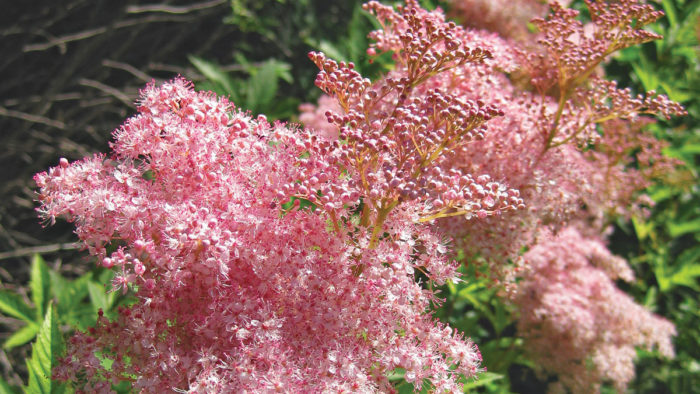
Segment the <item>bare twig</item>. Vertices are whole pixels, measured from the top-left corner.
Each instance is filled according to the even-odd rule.
[[[109,31],[109,27],[103,26],[102,27],[91,29],[54,38],[50,38],[47,42],[42,43],[28,44],[23,47],[23,52],[42,51],[57,46],[62,47],[61,52],[65,52],[65,44],[70,42],[77,41],[93,37]],[[111,28],[118,29],[129,27],[136,25],[159,22],[184,22],[190,19],[188,17],[178,16],[149,16],[151,17],[138,18],[116,22]]]
[[[30,44],[23,46],[23,52],[41,51],[57,46],[62,46],[69,42],[76,41],[96,36],[107,31],[107,27],[98,27],[100,28],[91,29],[51,39],[47,42],[44,43]]]
[[[64,130],[66,126],[65,123],[42,116],[29,114],[23,112],[7,109],[1,106],[0,107],[0,116],[11,117],[20,119],[28,122],[35,123],[39,123]]]
[[[75,242],[71,243],[61,243],[37,246],[18,249],[12,251],[4,252],[0,252],[0,260],[19,257],[30,256],[39,253],[37,254],[47,253],[65,250],[72,250],[79,249],[82,245],[78,243]]]
[[[146,24],[150,23],[171,22],[188,22],[196,19],[196,16],[182,15],[151,15],[140,18],[134,18],[116,22],[113,26],[116,30],[117,29],[125,28],[133,26]]]
[[[152,62],[147,65],[147,69],[154,71],[163,71],[170,72],[182,75],[186,75],[190,78],[195,79],[204,79],[205,77],[192,68],[160,63]],[[258,68],[265,64],[265,62],[251,62],[246,65],[238,64],[232,64],[218,65],[222,72],[239,72],[248,70],[250,68]]]
[[[92,87],[111,95],[121,101],[126,105],[130,107],[134,108],[133,99],[127,96],[118,89],[115,88],[94,80],[82,78],[78,81],[80,85]]]
[[[135,14],[136,13],[155,12],[159,12],[175,14],[183,14],[204,9],[218,6],[227,2],[227,0],[214,0],[206,2],[183,6],[178,6],[163,4],[131,5],[127,7],[127,13]]]
[[[103,66],[120,69],[128,72],[145,82],[151,82],[154,78],[143,72],[137,69],[129,64],[106,59],[102,61]]]
[[[154,71],[163,71],[170,72],[182,75],[191,75],[191,69],[183,67],[161,63],[156,63],[152,62],[147,65],[147,69]]]
[[[82,93],[74,92],[59,94],[49,97],[42,96],[36,95],[21,98],[16,98],[6,99],[3,103],[4,106],[13,106],[26,103],[33,103],[49,101],[59,101],[76,100],[82,98]]]

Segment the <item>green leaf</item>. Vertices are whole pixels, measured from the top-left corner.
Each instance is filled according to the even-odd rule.
[[[48,269],[42,257],[38,254],[34,254],[31,264],[31,269],[29,286],[31,290],[31,295],[35,308],[37,321],[41,321],[44,315],[45,308],[50,298],[50,279]]]
[[[348,57],[344,54],[342,50],[337,47],[337,46],[330,42],[325,40],[322,40],[315,45],[319,51],[323,52],[328,58],[338,61],[348,61]]]
[[[270,108],[278,88],[278,76],[276,73],[276,65],[271,61],[267,61],[260,66],[251,76],[248,82],[246,100],[246,107],[254,114],[267,112],[265,110]]]
[[[39,325],[35,323],[29,323],[29,324],[21,328],[16,331],[7,339],[3,345],[3,349],[10,349],[19,346],[23,345],[31,341],[36,335],[39,330]]]
[[[97,315],[92,304],[84,303],[72,309],[67,313],[61,314],[59,313],[59,317],[62,324],[68,324],[72,327],[83,331],[95,325],[97,319]]]
[[[676,223],[670,222],[667,225],[670,235],[675,238],[688,233],[696,233],[700,232],[700,218],[690,221],[680,223]]]
[[[222,70],[219,66],[212,62],[191,55],[187,57],[191,63],[210,81],[220,84],[228,94],[233,94],[234,90],[231,79],[227,73]]]
[[[350,61],[352,61],[359,64],[361,59],[366,56],[367,40],[368,29],[367,22],[369,14],[360,7],[358,6],[353,9],[353,14],[348,27],[348,37],[347,44]]]
[[[15,318],[31,323],[35,323],[34,315],[33,309],[25,303],[21,296],[12,292],[5,290],[0,290],[0,312]]]
[[[478,375],[478,377],[471,380],[464,385],[464,391],[472,390],[490,383],[504,378],[504,375],[490,372],[485,372]]]
[[[92,306],[94,311],[96,312],[100,309],[106,311],[110,309],[110,305],[107,294],[103,285],[100,284],[93,281],[89,281],[87,285]]]
[[[646,60],[643,56],[639,58],[641,64],[637,63],[633,63],[632,66],[636,74],[643,86],[645,90],[649,91],[653,90],[657,90],[659,86],[659,79],[657,74],[653,72],[653,68],[648,65]]]
[[[291,65],[285,62],[280,61],[273,59],[268,60],[274,70],[275,75],[279,78],[290,84],[294,82],[294,79],[291,73]]]
[[[17,394],[21,393],[21,389],[18,387],[10,385],[10,384],[1,378],[0,379],[0,394]]]
[[[693,98],[693,94],[673,87],[666,83],[660,81],[660,86],[662,87],[669,98],[674,101],[679,102],[685,102]]]
[[[700,277],[700,264],[696,264],[692,265],[685,265],[683,266],[669,278],[671,285],[678,286],[686,286],[691,288],[697,290],[699,289],[698,282],[697,278]]]
[[[29,377],[29,383],[25,391],[29,393],[52,393],[60,390],[59,385],[51,380],[52,372],[52,368],[64,351],[64,345],[59,328],[57,315],[52,303],[49,303],[45,317],[38,334],[37,339],[32,348],[32,356],[27,362]]]
[[[665,13],[669,21],[670,27],[673,28],[678,24],[678,19],[676,13],[676,11],[671,0],[662,0],[662,5]]]
[[[654,222],[644,222],[640,219],[636,217],[632,217],[632,222],[636,233],[639,240],[645,240],[653,230],[654,226]],[[659,200],[654,200],[657,201]]]
[[[72,281],[65,279],[57,272],[53,270],[49,270],[49,275],[51,279],[51,289],[56,301],[59,315],[70,312],[74,308],[88,295],[87,283],[92,279],[92,273],[88,273]]]

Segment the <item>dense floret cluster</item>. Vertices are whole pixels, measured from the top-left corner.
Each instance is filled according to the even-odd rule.
[[[592,261],[589,250],[576,259],[579,286],[562,275],[549,275],[574,256],[560,245],[573,240],[600,255],[609,254],[602,243],[611,220],[643,213],[651,201],[639,192],[678,163],[660,153],[665,145],[644,130],[654,115],[665,117],[685,114],[682,106],[655,92],[634,96],[629,89],[619,89],[614,81],[606,81],[598,67],[610,54],[622,48],[658,38],[641,27],[661,17],[652,7],[632,0],[617,3],[587,2],[593,22],[585,25],[576,19],[578,12],[553,3],[551,15],[533,21],[541,32],[517,41],[480,30],[459,30],[459,37],[489,54],[482,61],[464,63],[432,76],[412,93],[426,103],[433,91],[448,91],[455,99],[479,102],[499,108],[499,115],[484,123],[484,132],[462,149],[455,149],[443,164],[468,173],[484,174],[516,191],[524,206],[516,210],[501,210],[495,215],[482,215],[480,220],[464,220],[464,216],[439,220],[435,225],[454,240],[454,251],[464,252],[470,264],[487,264],[492,278],[504,288],[506,297],[520,312],[519,330],[531,355],[541,362],[537,367],[559,376],[559,385],[580,393],[598,389],[602,381],[612,381],[621,390],[633,375],[634,346],[657,347],[668,357],[673,329],[670,324],[638,306],[614,286],[622,271],[625,279],[631,280],[631,271],[624,260],[615,257],[616,271],[601,269]],[[397,79],[412,72],[403,59],[405,37],[415,30],[398,14],[374,3],[385,28],[373,34],[378,43],[369,52],[392,51],[397,61],[396,69],[386,78]],[[579,300],[578,308],[553,308],[543,300],[566,297]],[[596,325],[593,329],[569,330],[583,310]],[[593,281],[606,290],[604,298],[586,286]],[[411,14],[428,20],[435,15],[418,9]],[[624,341],[610,333],[625,325]],[[607,310],[604,303],[631,306],[625,309]],[[639,319],[635,325],[627,324],[629,318]],[[582,341],[574,350],[566,346]],[[428,218],[451,216],[448,212]],[[546,253],[548,258],[535,257]]]
[[[417,204],[390,216],[378,206],[372,218],[383,221],[381,236],[350,220],[364,189],[357,173],[341,173],[336,163],[343,151],[333,151],[304,132],[244,115],[224,99],[193,91],[186,81],[178,79],[159,87],[151,85],[143,91],[138,114],[115,133],[114,156],[100,155],[71,164],[63,159],[59,166],[36,176],[44,218],[63,216],[76,223],[78,236],[105,267],[116,269],[115,288],[134,290],[141,302],[123,310],[115,322],[101,318],[96,328],[72,337],[70,351],[59,370],[60,378],[84,381],[86,390],[108,390],[112,381],[130,378],[135,389],[157,392],[173,389],[212,392],[234,387],[252,390],[372,391],[390,389],[385,375],[399,366],[407,370],[406,379],[419,385],[427,377],[446,390],[454,387],[458,374],[473,376],[478,370],[480,357],[474,345],[450,328],[434,322],[426,311],[433,296],[412,279],[417,268],[439,283],[455,275],[440,240],[426,228],[417,228],[410,218]],[[307,197],[324,213],[280,207],[288,199],[286,193]],[[107,369],[97,355],[114,362]],[[310,197],[318,190],[323,191],[320,200]],[[333,226],[328,221],[349,218]],[[344,187],[352,191],[343,193],[335,191]]]
[[[460,332],[433,320],[428,309],[441,301],[416,278],[438,284],[459,280],[452,257],[460,249],[472,263],[486,264],[507,298],[520,312],[519,330],[542,370],[559,375],[560,383],[574,391],[596,390],[604,379],[622,389],[633,376],[634,346],[657,347],[663,355],[672,356],[673,326],[644,309],[615,287],[614,279],[632,280],[632,272],[624,260],[610,254],[602,241],[611,218],[643,211],[638,192],[675,163],[664,158],[656,141],[644,132],[645,114],[680,115],[683,108],[654,92],[638,97],[595,74],[597,66],[613,51],[657,37],[639,28],[661,16],[648,6],[629,0],[610,5],[588,2],[593,22],[591,30],[576,20],[576,12],[555,3],[551,16],[536,20],[541,45],[527,48],[489,32],[466,29],[410,0],[395,9],[371,0],[364,8],[376,15],[382,29],[372,33],[368,53],[393,52],[394,69],[374,83],[357,72],[352,63],[335,62],[316,52],[308,55],[320,70],[315,84],[326,93],[317,106],[303,108],[304,129],[251,117],[223,98],[195,91],[183,78],[142,90],[138,113],[115,132],[112,155],[98,155],[70,164],[63,158],[57,167],[37,175],[41,216],[50,222],[61,216],[76,224],[76,233],[102,265],[115,270],[114,288],[135,293],[139,301],[111,321],[101,316],[96,327],[71,339],[68,353],[58,371],[59,378],[79,382],[86,391],[109,391],[113,382],[129,380],[135,390],[206,392],[226,391],[345,392],[392,391],[387,376],[399,367],[418,390],[428,380],[436,392],[459,390],[462,377],[474,377],[480,370],[480,353]]]

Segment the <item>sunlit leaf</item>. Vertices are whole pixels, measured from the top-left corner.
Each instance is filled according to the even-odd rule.
[[[43,318],[45,307],[51,297],[50,292],[50,279],[48,269],[43,259],[40,255],[36,254],[32,257],[29,287],[31,290],[31,297],[35,307],[37,321],[39,321]]]
[[[29,382],[26,391],[30,393],[54,393],[61,390],[60,385],[51,381],[52,373],[52,368],[64,351],[64,343],[59,328],[57,315],[52,303],[49,303],[45,317],[37,336],[37,339],[32,348],[32,356],[27,362],[27,366],[29,374]]]
[[[15,318],[32,323],[36,321],[34,317],[35,315],[33,308],[26,304],[21,296],[12,292],[5,290],[0,290],[0,312]]]
[[[39,330],[39,325],[35,323],[30,323],[25,326],[21,328],[16,331],[7,339],[3,345],[3,348],[8,349],[23,345],[31,341],[36,335]]]

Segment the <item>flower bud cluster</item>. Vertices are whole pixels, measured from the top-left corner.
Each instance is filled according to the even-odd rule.
[[[529,58],[531,70],[535,76],[532,81],[533,85],[543,92],[558,84],[564,90],[578,86],[589,77],[594,70],[607,56],[621,49],[661,38],[658,34],[643,29],[643,27],[655,21],[664,14],[659,11],[655,11],[653,7],[636,0],[624,0],[614,3],[586,0],[592,22],[585,25],[577,19],[579,12],[573,9],[564,8],[557,1],[551,4],[552,12],[545,18],[536,18],[531,22],[543,33],[539,41],[545,50],[544,54],[533,53]]]
[[[328,95],[324,109],[306,108],[308,124],[326,123],[324,128],[299,130],[240,112],[228,101],[209,93],[196,93],[183,78],[143,90],[138,113],[114,133],[113,156],[98,155],[72,164],[62,158],[58,166],[34,177],[39,187],[40,215],[52,224],[60,215],[75,223],[77,235],[102,265],[117,271],[113,287],[132,292],[140,299],[111,322],[101,317],[96,328],[75,336],[57,373],[64,380],[78,380],[86,391],[109,390],[107,382],[129,377],[135,390],[210,392],[230,391],[349,392],[391,391],[388,375],[398,367],[418,390],[427,379],[437,391],[458,391],[460,375],[470,377],[479,372],[480,354],[472,342],[425,313],[437,297],[414,280],[417,269],[439,285],[457,274],[444,239],[451,236],[468,257],[486,259],[496,279],[512,280],[510,297],[521,309],[520,331],[544,368],[558,374],[564,385],[574,390],[595,388],[600,380],[611,379],[621,388],[630,380],[634,346],[656,347],[669,356],[673,326],[647,312],[614,287],[613,278],[631,279],[626,262],[609,254],[600,240],[607,216],[631,201],[650,178],[674,164],[663,160],[652,139],[638,128],[645,114],[680,115],[683,108],[654,93],[640,98],[592,76],[596,66],[614,50],[656,37],[639,29],[660,15],[634,0],[588,3],[593,21],[589,28],[575,20],[577,13],[555,4],[553,16],[534,22],[542,31],[542,49],[526,50],[488,33],[468,31],[445,20],[442,12],[422,10],[414,0],[396,9],[371,1],[364,8],[377,16],[383,28],[370,36],[377,41],[367,52],[392,51],[397,66],[376,83],[362,77],[351,63],[338,63],[317,52],[308,55],[320,70],[315,83]],[[520,66],[531,73],[534,93],[507,75]],[[462,219],[426,226],[419,223],[454,216]],[[112,361],[108,370],[96,355]],[[303,201],[316,209],[297,209]],[[515,261],[515,274],[504,267]],[[586,381],[571,380],[580,372]],[[578,144],[594,142],[583,151]]]
[[[641,116],[646,115],[660,116],[669,119],[673,116],[682,116],[688,114],[681,105],[654,91],[647,92],[646,96],[639,94],[634,96],[629,88],[618,89],[616,81],[604,80],[598,77],[591,77],[586,86],[581,86],[573,90],[572,97],[563,104],[563,110],[557,114],[554,108],[543,110],[541,127],[549,132],[552,123],[556,121],[557,128],[551,136],[549,148],[573,142],[579,145],[583,145],[593,142],[600,137],[596,125],[615,120],[626,120],[631,123],[644,122]],[[556,115],[561,116],[557,121]]]
[[[446,215],[462,214],[468,217],[483,217],[524,206],[517,192],[493,181],[487,176],[476,177],[455,168],[445,167],[445,161],[473,141],[483,139],[487,129],[485,123],[495,117],[504,115],[502,111],[479,100],[466,100],[437,89],[424,92],[419,85],[414,85],[415,78],[399,72],[373,85],[361,77],[351,65],[339,64],[319,53],[311,53],[310,57],[321,69],[316,81],[317,85],[332,97],[336,97],[343,112],[326,111],[325,116],[339,131],[339,140],[333,142],[311,141],[308,148],[315,152],[304,162],[310,162],[314,156],[327,154],[338,159],[344,168],[355,169],[356,179],[347,183],[347,189],[328,190],[332,196],[339,195],[344,197],[338,204],[345,204],[360,197],[379,208],[406,202],[416,201],[422,203],[421,213],[427,220]],[[289,185],[295,196],[315,200],[314,194],[320,191],[322,196],[329,195],[318,188],[318,183],[326,169],[320,167],[316,173],[303,176],[297,186]],[[420,92],[420,95],[407,95],[410,91]]]
[[[576,100],[588,104],[588,111],[596,124],[608,119],[619,119],[634,118],[643,114],[657,115],[669,120],[673,116],[682,116],[688,114],[679,103],[669,100],[667,96],[659,94],[655,91],[649,91],[645,96],[640,94],[633,96],[630,88],[619,89],[616,82],[591,78],[592,90],[577,92]]]
[[[466,63],[478,63],[493,56],[489,51],[478,47],[470,49],[462,39],[463,29],[452,22],[445,23],[444,14],[437,12],[429,12],[421,8],[416,0],[407,0],[405,6],[398,6],[396,12],[392,7],[383,5],[376,1],[371,1],[365,4],[362,8],[375,14],[384,28],[370,33],[369,37],[375,41],[370,47],[369,54],[375,54],[379,51],[393,51],[395,60],[405,69],[408,78],[412,83],[409,87],[414,86],[431,76]]]

